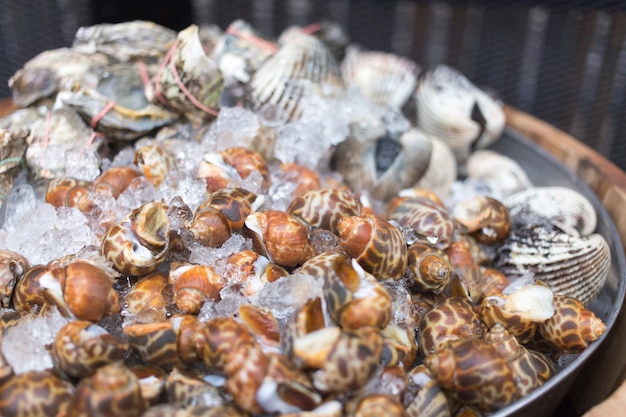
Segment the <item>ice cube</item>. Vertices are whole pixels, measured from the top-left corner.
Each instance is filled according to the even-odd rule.
[[[56,308],[52,308],[42,316],[20,322],[15,326],[8,329],[3,337],[1,347],[2,353],[7,361],[12,367],[15,373],[18,374],[33,370],[42,370],[51,369],[53,365],[52,359],[47,346],[53,342],[58,332],[69,320],[61,316]]]
[[[9,192],[4,204],[3,228],[9,232],[14,232],[27,215],[30,213],[37,203],[37,199],[34,188],[30,185],[25,183],[15,185]]]

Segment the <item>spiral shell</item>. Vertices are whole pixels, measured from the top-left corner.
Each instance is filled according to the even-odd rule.
[[[433,375],[434,379],[457,400],[463,404],[473,406],[486,411],[495,411],[509,404],[518,398],[518,392],[513,371],[508,362],[503,358],[495,347],[488,342],[483,340],[470,338],[449,341],[446,346],[441,348],[424,358],[424,363]]]
[[[92,415],[135,416],[144,411],[147,405],[141,395],[141,390],[136,375],[122,363],[116,362],[99,368],[93,376],[81,380],[77,387],[70,406],[68,417],[74,417]]]
[[[389,205],[386,219],[395,221],[401,226],[406,227],[411,229],[416,238],[422,238],[442,249],[446,249],[451,243],[453,239],[454,227],[453,219],[446,209],[429,199],[424,197],[397,197],[392,200]]]
[[[344,254],[327,252],[313,257],[303,264],[298,272],[324,278],[324,294],[327,306],[333,319],[343,328],[353,329],[365,326],[373,326],[381,329],[388,324],[391,312],[391,298],[383,286],[370,274],[364,271],[355,260]]]
[[[592,311],[585,309],[582,302],[574,298],[561,295],[554,295],[554,303],[555,313],[549,319],[544,322],[539,324],[538,330],[545,340],[558,349],[581,350],[585,348],[592,342],[598,339],[606,330],[606,326],[602,320],[595,315]]]
[[[30,267],[28,260],[21,255],[15,252],[7,250],[0,250],[0,307],[9,308],[15,287]]]
[[[12,305],[18,312],[27,311],[31,311],[34,307],[38,308],[47,303],[43,296],[43,289],[40,281],[42,276],[47,272],[47,268],[42,265],[35,265],[26,271],[21,280],[17,281],[13,291],[12,300]]]
[[[244,223],[247,216],[258,209],[264,203],[264,198],[242,188],[226,188],[211,193],[208,198],[204,200],[196,210],[193,218],[187,228],[195,239],[204,245],[212,247],[219,247],[231,237],[232,233],[239,232],[243,229]]]
[[[489,328],[498,324],[502,325],[505,329],[523,343],[528,342],[534,336],[538,324],[552,317],[555,311],[552,292],[543,284],[534,284],[503,294],[498,294],[485,297],[480,306],[480,317]]]
[[[156,187],[158,187],[167,176],[175,167],[175,158],[163,145],[156,143],[152,143],[141,146],[136,150],[133,162],[138,165],[143,172],[148,181]]]
[[[511,279],[530,273],[534,275],[535,279],[545,282],[554,293],[566,295],[579,299],[584,303],[588,303],[597,295],[607,278],[610,262],[610,249],[608,243],[602,235],[595,233],[585,236],[578,237],[563,232],[557,228],[546,226],[530,226],[512,230],[505,242],[497,251],[498,256],[494,266]]]
[[[342,218],[361,215],[362,203],[351,191],[333,188],[319,188],[304,193],[295,198],[288,207],[287,212],[295,215],[302,219],[311,226],[319,227],[333,232],[338,234],[338,224]]]
[[[470,239],[466,235],[462,235],[455,239],[445,251],[448,256],[453,267],[454,273],[451,283],[451,295],[467,297],[475,303],[479,302],[482,297],[481,288],[481,277],[479,264],[477,263],[472,250]]]
[[[432,375],[426,366],[422,364],[413,368],[407,375],[409,383],[408,391],[404,398],[405,407],[407,412],[410,417],[417,417],[421,416],[432,417],[451,417],[450,408],[444,392],[434,379]]]
[[[433,245],[418,241],[410,245],[407,250],[408,256],[408,260],[407,264],[410,278],[412,278],[414,289],[418,291],[432,291],[436,293],[443,291],[450,281],[453,272],[453,268],[449,258],[445,252]]]
[[[142,173],[133,168],[122,166],[115,167],[112,167],[103,172],[93,181],[93,187],[96,192],[106,192],[115,198],[120,197],[118,196],[131,187],[139,186],[140,180],[143,176]]]
[[[246,217],[245,225],[250,235],[253,239],[255,249],[266,256],[272,261],[287,268],[294,267],[301,264],[316,254],[310,239],[308,228],[293,215],[285,212],[274,210],[253,213]]]
[[[0,407],[3,416],[8,417],[29,416],[60,415],[67,414],[74,391],[72,384],[61,379],[49,371],[29,371],[13,376],[0,386]]]
[[[424,356],[441,348],[450,341],[460,339],[481,339],[487,330],[480,318],[477,308],[467,299],[460,297],[450,297],[436,304],[427,312],[423,316],[419,324],[420,336],[419,344],[420,350]]]
[[[486,244],[495,244],[503,242],[508,235],[511,229],[511,220],[508,210],[504,204],[497,200],[491,197],[481,195],[458,203],[454,208],[452,213],[455,220],[464,226],[468,231],[478,242]]]
[[[407,264],[407,250],[403,235],[399,228],[380,217],[372,215],[354,216],[342,219],[338,226],[339,238],[339,244],[349,256],[353,257],[367,271],[380,280],[391,278],[398,281],[403,275]]]
[[[215,270],[211,265],[182,265],[171,268],[169,274],[169,282],[172,286],[174,297],[174,302],[182,314],[197,314],[200,310],[205,301],[211,300],[216,301],[220,299],[220,291],[225,286],[225,281]]]
[[[53,358],[60,369],[68,375],[78,378],[82,378],[92,375],[96,369],[103,365],[124,359],[124,355],[129,347],[128,343],[121,339],[110,334],[103,328],[90,322],[81,320],[69,322],[61,328],[55,338],[52,348]]]
[[[241,146],[236,146],[225,149],[219,153],[211,153],[206,155],[200,163],[198,170],[197,177],[204,180],[206,184],[208,192],[212,192],[229,187],[232,181],[238,179],[245,179],[254,173],[260,175],[262,182],[260,187],[263,192],[268,190],[270,182],[269,169],[266,162],[261,153]]]
[[[374,394],[363,395],[355,398],[346,404],[346,415],[352,417],[372,417],[376,416],[385,417],[406,417],[408,416],[399,400],[390,395],[379,393],[372,393]]]
[[[126,311],[132,314],[144,317],[152,317],[157,321],[165,320],[171,297],[171,289],[168,288],[168,277],[159,272],[153,272],[143,277],[131,286],[124,296],[122,303]]]
[[[83,260],[76,260],[67,264],[52,268],[40,278],[44,298],[52,305],[56,305],[62,313],[88,321],[95,322],[105,317],[119,312],[121,308],[119,296],[113,287],[113,279],[109,271]]]
[[[133,210],[127,219],[108,228],[102,238],[100,250],[103,257],[112,264],[115,269],[125,275],[138,276],[144,275],[155,270],[164,261],[169,249],[169,219],[164,204],[152,202],[143,205]]]

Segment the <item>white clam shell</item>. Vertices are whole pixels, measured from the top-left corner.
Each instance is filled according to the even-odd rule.
[[[494,194],[499,199],[505,198],[512,194],[531,188],[533,185],[521,165],[511,158],[496,151],[490,150],[477,150],[468,157],[467,164],[467,176],[482,181]]]
[[[448,195],[453,183],[457,178],[457,168],[455,156],[449,146],[443,141],[433,136],[429,135],[432,143],[432,150],[429,164],[426,171],[417,183],[418,187],[426,188],[432,190],[440,196],[444,196]]]
[[[374,51],[360,51],[353,47],[348,49],[346,56],[341,66],[341,71],[345,82],[348,87],[354,87],[365,97],[373,102],[385,107],[400,108],[404,105],[414,91],[420,67],[412,60],[389,53]]]
[[[450,146],[459,162],[465,162],[473,148],[482,148],[494,142],[502,133],[505,123],[505,118],[502,106],[483,91],[471,83],[464,75],[452,68],[444,65],[439,65],[419,79],[415,95],[417,110],[417,125],[426,132],[440,138]]]
[[[498,248],[498,255],[495,267],[512,280],[530,273],[538,280],[545,282],[555,294],[561,294],[577,298],[586,304],[596,296],[607,279],[611,260],[609,245],[602,235],[595,233],[580,237],[565,233],[557,228],[546,226],[535,226],[524,228],[517,228],[512,231],[503,245]]]
[[[596,229],[597,221],[597,214],[591,202],[582,194],[575,190],[559,186],[550,186],[548,187],[534,187],[514,194],[504,199],[503,203],[509,210],[513,225],[523,225],[545,223],[558,227],[569,234],[587,236]]]

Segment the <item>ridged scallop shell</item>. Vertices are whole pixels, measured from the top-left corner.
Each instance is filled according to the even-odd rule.
[[[581,237],[573,236],[563,232],[557,228],[546,226],[532,226],[525,228],[519,228],[512,231],[502,246],[497,249],[498,256],[496,262],[496,267],[511,279],[527,274],[532,273],[535,279],[545,282],[555,294],[561,294],[580,299],[585,304],[592,300],[599,292],[607,278],[611,259],[609,245],[603,236],[596,233]]]
[[[347,49],[347,53],[341,65],[341,71],[347,87],[354,87],[365,97],[375,103],[385,107],[401,108],[414,91],[420,69],[419,65],[410,59],[398,56],[394,54],[376,51],[362,51],[352,47]]]
[[[419,78],[416,93],[417,125],[427,133],[437,136],[449,145],[459,162],[464,162],[470,154],[472,149],[484,147],[494,142],[502,133],[505,123],[505,118],[502,106],[483,91],[476,87],[462,74],[449,66],[439,65]]]
[[[325,45],[318,39],[301,31],[291,31],[276,54],[265,61],[253,76],[250,82],[252,107],[263,115],[265,119],[282,123],[299,118],[301,113],[300,102],[303,97],[312,93],[320,94],[329,86],[343,88],[343,83],[337,63]]]
[[[338,145],[332,157],[332,167],[342,175],[344,181],[356,192],[368,190],[374,198],[384,201],[388,201],[399,193],[402,189],[413,186],[422,177],[429,167],[433,146],[431,139],[422,132],[416,129],[410,129],[396,138],[388,132],[383,122],[375,117],[367,120],[355,121],[350,126],[350,133],[347,139]]]
[[[543,224],[553,225],[572,235],[588,235],[595,230],[597,223],[597,215],[594,207],[588,198],[579,192],[570,188],[555,186],[550,187],[536,187],[521,191],[510,196],[503,201],[509,212],[514,225]]]
[[[497,198],[502,199],[516,193],[534,187],[524,170],[518,162],[507,156],[492,150],[483,150],[474,151],[469,157],[467,161],[467,177],[480,180],[494,193]]]

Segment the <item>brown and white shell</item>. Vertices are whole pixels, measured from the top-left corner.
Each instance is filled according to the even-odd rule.
[[[504,273],[510,279],[530,273],[538,280],[545,282],[555,294],[563,294],[579,299],[584,303],[591,301],[598,293],[607,279],[611,260],[609,244],[602,235],[595,233],[585,236],[575,236],[565,233],[558,228],[547,226],[531,226],[512,230],[503,245],[498,248],[495,267]]]
[[[476,179],[483,182],[497,198],[503,199],[511,195],[525,190],[534,186],[525,171],[518,162],[511,158],[494,150],[480,149],[472,153],[467,160],[467,174],[468,178]]]

